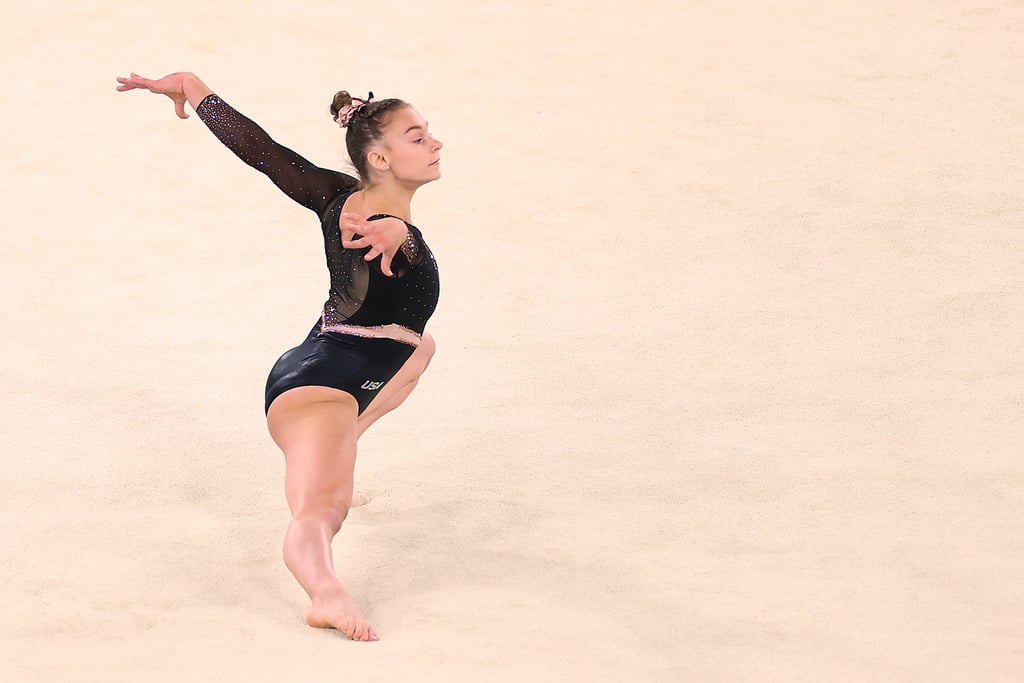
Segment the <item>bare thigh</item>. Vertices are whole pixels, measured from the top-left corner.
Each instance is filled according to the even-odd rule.
[[[351,502],[353,473],[356,454],[356,422],[358,407],[355,398],[346,392],[327,387],[309,386],[289,390],[277,397],[268,409],[267,420],[271,436],[284,453],[286,464],[285,488],[287,500],[294,517],[308,511],[329,509],[338,512],[343,519]]]

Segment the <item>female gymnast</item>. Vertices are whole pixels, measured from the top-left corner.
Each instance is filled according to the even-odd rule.
[[[259,126],[229,106],[192,73],[179,72],[154,81],[137,75],[117,78],[119,92],[142,89],[171,98],[179,118],[187,118],[186,101],[220,141],[245,162],[268,176],[286,195],[317,213],[323,233],[331,288],[320,317],[302,344],[286,352],[274,365],[267,382],[265,404],[269,432],[286,459],[285,493],[292,515],[284,540],[284,562],[312,600],[306,621],[313,627],[335,628],[353,640],[370,641],[379,639],[334,571],[331,541],[341,528],[352,502],[357,439],[380,417],[400,405],[412,391],[434,353],[434,342],[424,328],[436,305],[439,291],[437,265],[418,228],[411,224],[411,200],[417,188],[440,177],[439,154],[443,144],[429,133],[427,123],[409,104],[397,99],[352,98],[345,91],[337,93],[330,108],[335,121],[346,130],[346,147],[360,179],[318,167],[272,139]]]

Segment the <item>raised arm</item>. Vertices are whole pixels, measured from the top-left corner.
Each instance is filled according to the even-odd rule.
[[[355,188],[357,180],[348,175],[316,166],[298,154],[274,141],[260,126],[237,111],[217,96],[194,73],[178,72],[157,80],[146,79],[133,73],[129,78],[118,77],[118,91],[141,89],[165,95],[174,101],[177,115],[181,118],[189,118],[184,103],[189,104],[219,140],[247,164],[265,174],[292,199],[321,215],[331,200],[341,192]]]

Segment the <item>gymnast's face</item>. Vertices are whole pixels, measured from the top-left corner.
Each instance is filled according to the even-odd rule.
[[[389,173],[398,181],[415,187],[440,178],[439,154],[443,144],[429,133],[427,121],[411,107],[404,107],[393,112],[383,131],[383,138],[379,152],[385,165],[390,167]]]

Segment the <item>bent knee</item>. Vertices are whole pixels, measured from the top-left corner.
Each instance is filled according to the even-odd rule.
[[[328,500],[306,501],[294,512],[293,521],[321,525],[334,533],[338,531],[347,517],[351,503],[352,494],[350,490],[347,494],[333,497]]]
[[[427,368],[436,350],[436,343],[433,337],[425,331],[415,353],[419,356],[422,368],[421,372]]]

